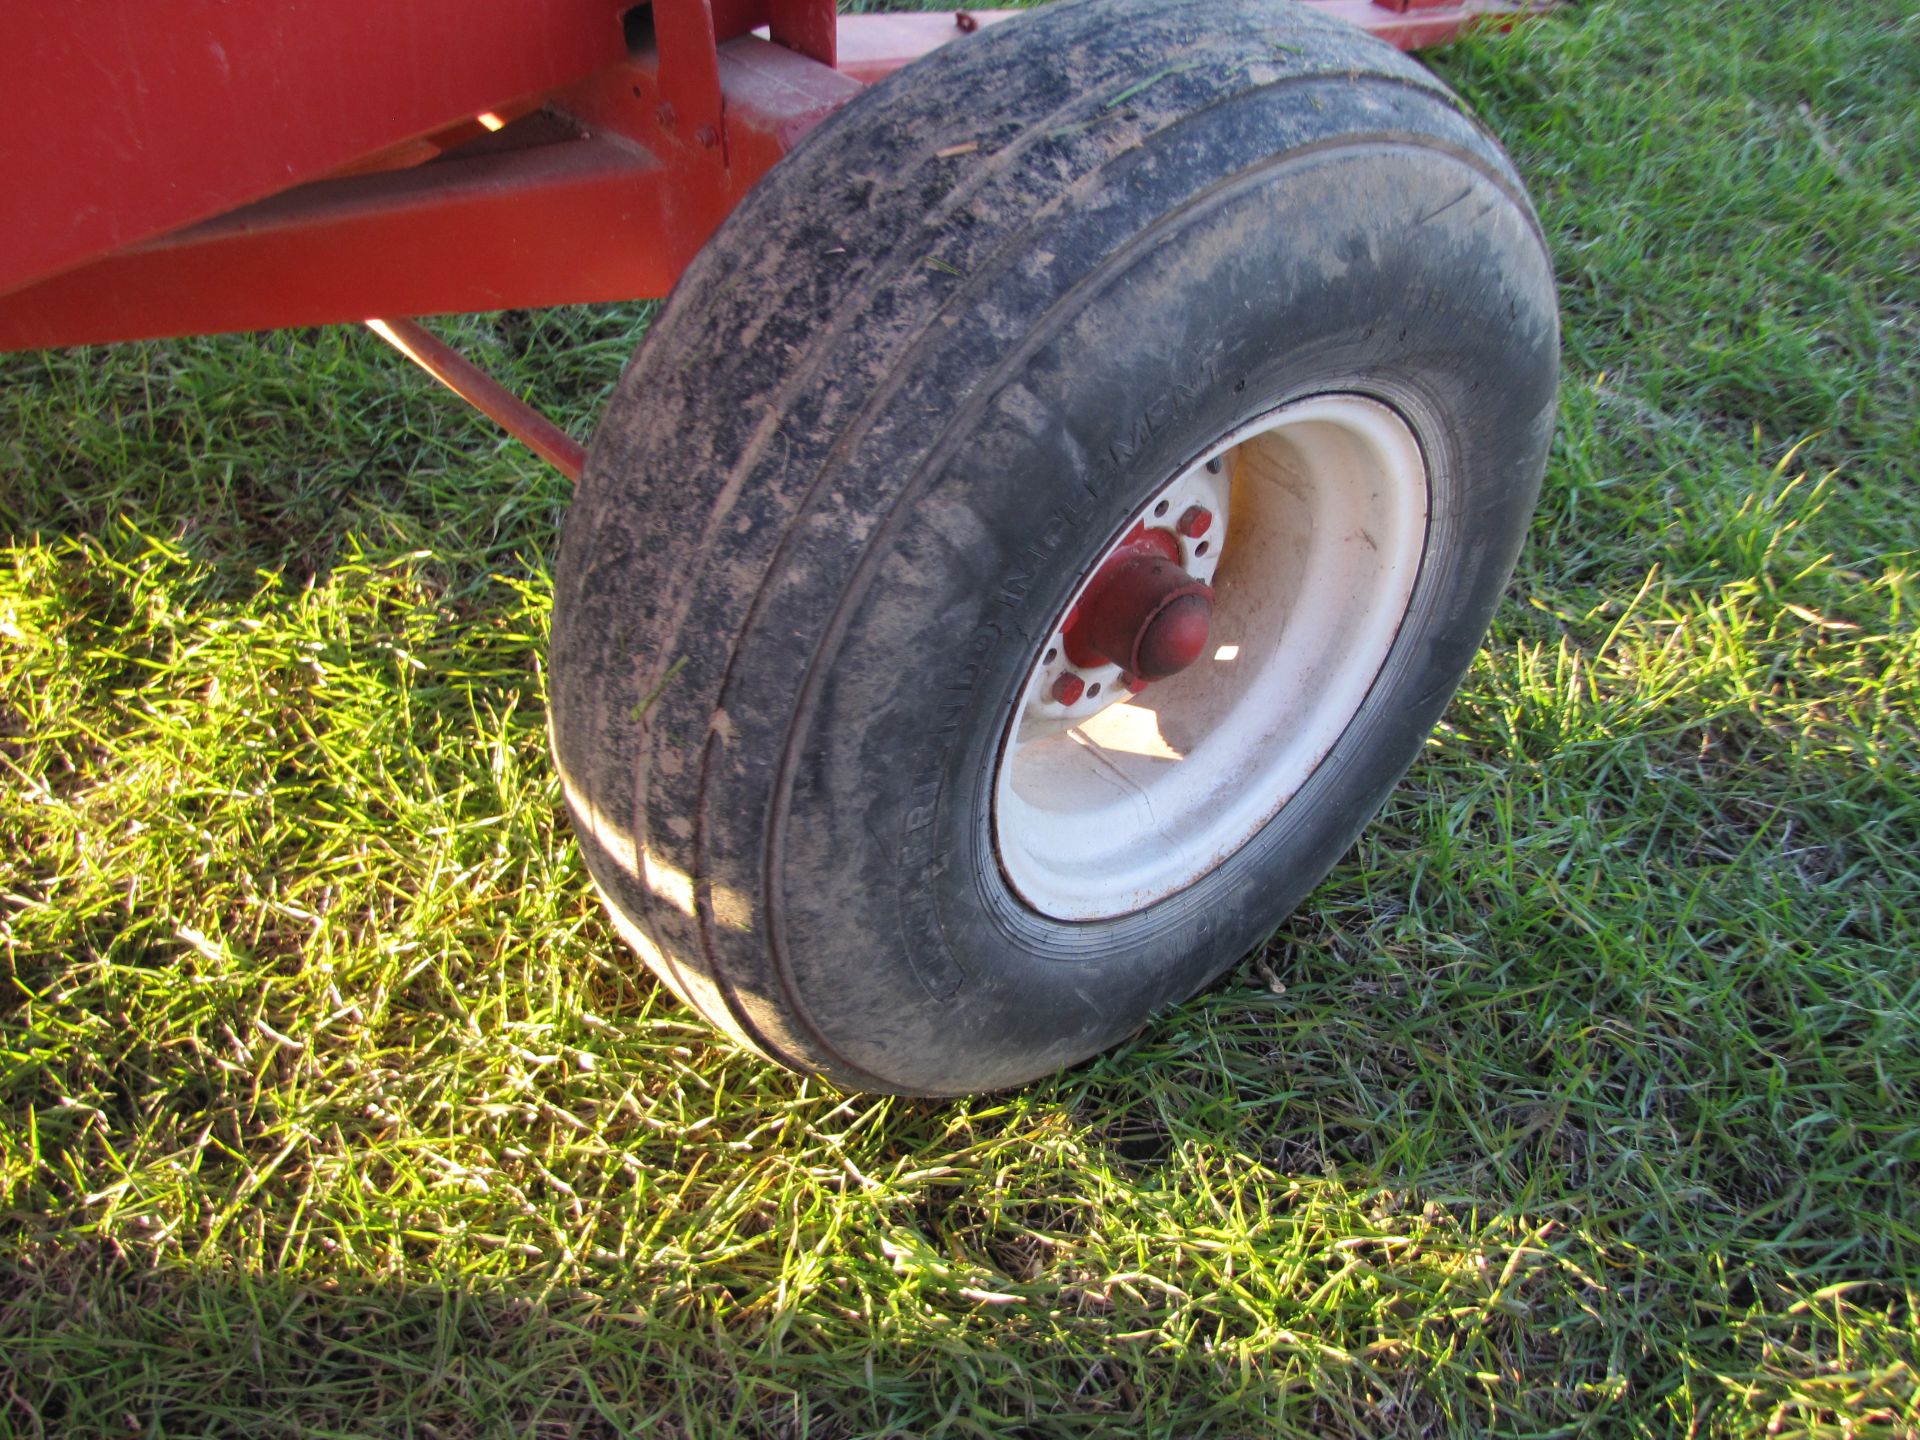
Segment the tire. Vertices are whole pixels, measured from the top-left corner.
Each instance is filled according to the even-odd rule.
[[[551,655],[553,746],[588,867],[624,937],[677,994],[748,1047],[845,1088],[941,1096],[1013,1086],[1108,1048],[1246,955],[1324,877],[1414,758],[1476,650],[1527,529],[1553,423],[1558,337],[1550,259],[1520,182],[1498,146],[1427,71],[1359,32],[1280,0],[1064,0],[933,54],[851,101],[758,185],[687,272],[610,402],[561,541]],[[1076,745],[1111,770],[1113,751],[1061,734],[1060,643],[1149,530],[1215,608],[1202,658],[1109,716],[1159,715],[1161,748],[1097,793]],[[1212,576],[1153,506],[1207,484],[1227,515]],[[1152,625],[1126,610],[1128,633],[1078,676],[1134,684]]]

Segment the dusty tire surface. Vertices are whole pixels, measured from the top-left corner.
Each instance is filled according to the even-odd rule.
[[[1101,1051],[1213,979],[1261,939],[1324,877],[1414,758],[1476,650],[1523,539],[1552,432],[1558,337],[1551,264],[1519,179],[1497,145],[1426,70],[1362,34],[1280,0],[1065,0],[941,50],[860,96],[814,133],[752,193],[685,275],[608,406],[560,546],[551,662],[553,746],[588,866],[624,935],[670,986],[717,1024],[771,1058],[854,1089],[950,1095],[1016,1084]],[[1036,643],[1143,496],[1250,413],[1321,394],[1358,394],[1393,408],[1419,440],[1428,487],[1425,547],[1404,618],[1365,701],[1307,781],[1247,843],[1179,894],[1110,920],[1064,923],[1021,902],[995,858],[991,813],[995,761]]]

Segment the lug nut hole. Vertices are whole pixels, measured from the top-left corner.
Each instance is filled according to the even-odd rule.
[[[1210,542],[1204,540],[1197,543],[1195,547],[1195,552],[1196,556],[1205,556],[1208,552],[1210,548]]]
[[[1156,504],[1153,512],[1156,518],[1164,516],[1170,508],[1170,501],[1163,499]]]

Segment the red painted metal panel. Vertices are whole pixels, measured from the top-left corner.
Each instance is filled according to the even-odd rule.
[[[8,115],[0,137],[0,188],[8,197],[8,220],[0,229],[0,294],[88,259],[328,174],[370,153],[572,81],[625,54],[621,14],[630,0],[298,0],[236,4],[221,0],[62,0],[0,5],[0,90]]]
[[[727,95],[730,164],[716,149],[681,143],[659,122],[660,74],[648,61],[614,65],[566,97],[592,135],[582,135],[550,116],[534,114],[476,145],[415,168],[317,183],[53,278],[0,300],[0,350],[463,311],[662,296],[742,194],[809,129],[860,88],[855,82],[781,47],[748,36],[722,47],[719,69]]]
[[[836,66],[838,22],[834,0],[769,0],[769,22],[773,40],[829,67]]]

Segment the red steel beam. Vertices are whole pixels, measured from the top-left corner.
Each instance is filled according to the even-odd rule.
[[[662,294],[688,258],[654,222],[670,203],[664,165],[611,142],[575,138],[501,156],[445,160],[408,171],[321,183],[42,282],[0,302],[0,350],[223,331],[352,322],[382,313],[408,315]]]

